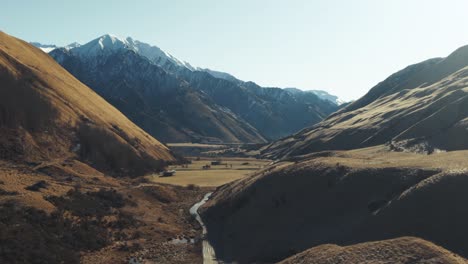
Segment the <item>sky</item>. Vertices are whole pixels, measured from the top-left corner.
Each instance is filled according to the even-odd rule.
[[[65,45],[76,41],[82,44],[107,33],[123,37],[130,36],[138,40],[152,44],[195,66],[228,72],[245,81],[253,81],[263,86],[278,87],[295,87],[304,90],[318,89],[327,91],[345,100],[354,100],[364,95],[368,90],[391,74],[407,66],[430,58],[447,56],[457,48],[468,44],[468,1],[462,0],[262,0],[111,0],[82,0],[78,1],[56,0],[3,0],[1,5],[0,30],[27,41],[35,41],[47,44]]]

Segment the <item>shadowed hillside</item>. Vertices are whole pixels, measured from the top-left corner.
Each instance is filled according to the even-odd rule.
[[[319,122],[338,109],[337,105],[326,100],[323,100],[314,94],[305,92],[293,93],[284,89],[269,87],[262,87],[252,82],[233,81],[216,78],[206,72],[184,70],[177,74],[185,79],[195,88],[204,92],[216,103],[228,109],[248,122],[260,132],[266,139],[275,140],[297,132],[306,127]]]
[[[219,188],[207,204],[203,215],[208,227],[208,234],[218,256],[223,260],[243,263],[260,262],[275,262],[312,247],[324,244],[347,245],[406,236],[414,236],[426,239],[463,256],[468,256],[468,234],[464,225],[468,220],[468,213],[463,209],[468,202],[468,196],[465,191],[468,186],[466,151],[460,151],[428,155],[410,153],[390,152],[387,147],[379,147],[341,152],[324,152],[296,158],[275,164],[246,179]]]
[[[76,55],[73,50],[57,49],[50,53],[60,64],[81,81],[93,89],[146,131],[164,142],[266,142],[256,129],[234,114],[229,110],[218,105],[206,95],[194,90],[184,81],[168,73],[147,59],[130,50],[120,49],[110,52],[97,55],[89,58]]]
[[[100,170],[116,174],[140,175],[149,171],[161,170],[165,162],[175,160],[167,148],[131,122],[123,115],[94,92],[77,80],[47,55],[38,49],[22,41],[0,32],[0,81],[2,85],[0,91],[0,130],[2,136],[0,140],[0,158],[37,163],[54,159],[77,158]]]

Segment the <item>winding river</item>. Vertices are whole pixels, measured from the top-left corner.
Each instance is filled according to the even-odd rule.
[[[201,216],[199,215],[198,210],[202,205],[206,203],[212,194],[211,192],[206,194],[202,200],[194,205],[190,208],[190,214],[193,215],[200,224],[201,225],[203,230],[202,233],[202,239],[203,263],[206,264],[217,264],[216,256],[215,252],[213,248],[207,239],[206,234],[207,236],[207,229],[205,225],[202,220]]]

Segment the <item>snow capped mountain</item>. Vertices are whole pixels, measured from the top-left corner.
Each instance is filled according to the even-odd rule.
[[[180,67],[186,68],[192,71],[197,70],[192,66],[188,62],[182,61],[178,59],[172,55],[162,50],[158,47],[149,45],[149,44],[141,42],[137,40],[133,40],[131,37],[127,37],[125,40],[133,50],[134,50],[139,54],[147,58],[154,63],[160,66],[164,66],[169,62],[174,64]]]
[[[69,50],[63,49],[56,49],[48,54],[78,79],[90,87],[146,131],[164,142],[242,142],[262,143],[266,141],[256,128],[232,111],[228,111],[226,107],[218,104],[205,93],[192,87],[181,76],[168,72],[145,57],[135,52],[135,48],[128,39],[122,40],[109,36],[86,44],[81,47]],[[187,70],[183,73],[190,74],[201,73]]]
[[[174,65],[192,71],[197,70],[188,63],[180,60],[168,53],[155,46],[135,40],[130,37],[125,38],[121,38],[111,34],[106,34],[83,45],[70,49],[71,53],[83,57],[94,57],[112,53],[119,50],[125,49],[130,50],[148,59],[155,64],[164,68],[171,67]]]
[[[328,92],[321,90],[312,90],[309,92],[312,92],[318,96],[319,96],[319,98],[331,101],[338,105],[342,105],[343,104],[347,102],[341,99],[337,96],[328,93]]]
[[[48,53],[53,50],[57,48],[57,46],[56,45],[48,44],[42,44],[38,42],[31,42],[29,43],[36,47],[47,53]]]
[[[42,44],[38,42],[31,42],[29,43],[47,53],[49,53],[53,50],[57,48],[60,48],[59,46],[51,44]],[[68,50],[81,46],[79,43],[75,42],[61,48],[63,48],[64,48]]]
[[[91,41],[81,46],[70,49],[73,54],[78,55],[82,57],[94,57],[106,53],[106,54],[122,49],[131,49],[131,48],[128,42],[120,39],[112,35],[107,34]]]
[[[318,96],[320,99],[329,101],[333,103],[338,106],[342,105],[343,104],[347,102],[343,100],[342,100],[337,96],[328,93],[328,92],[321,90],[306,90],[306,91],[295,88],[284,88],[284,90],[294,94],[308,93],[312,93]]]
[[[57,48],[64,48],[73,54],[85,58],[92,58],[97,56],[108,55],[118,50],[126,49],[131,50],[144,57],[145,57],[155,64],[170,72],[177,72],[181,69],[186,69],[192,71],[199,71],[208,73],[213,77],[239,83],[243,82],[232,75],[228,73],[219,71],[212,70],[208,68],[195,67],[185,61],[180,60],[174,56],[158,47],[136,40],[130,37],[123,38],[110,34],[105,34],[83,45],[75,42],[64,47],[59,47],[55,45],[45,45],[35,42],[30,43],[40,48],[47,53],[48,53]]]
[[[64,48],[68,50],[79,47],[82,45],[77,42],[74,42],[70,44],[64,47]]]
[[[181,73],[181,70],[188,70],[191,72],[205,72],[217,79],[223,79],[241,85],[245,85],[250,86],[245,82],[238,79],[229,73],[212,70],[208,68],[195,67],[185,61],[180,60],[169,53],[157,47],[134,39],[130,37],[123,38],[110,34],[105,34],[83,45],[75,42],[62,48],[70,52],[70,53],[83,59],[93,59],[96,57],[112,54],[120,50],[130,50],[141,56],[146,57],[149,61],[171,73]],[[303,91],[295,88],[284,88],[292,94],[303,93],[312,93],[316,95],[321,99],[329,101],[338,106],[346,102],[334,95],[322,90]],[[48,53],[59,47],[55,45],[45,45],[35,42],[30,43]],[[56,54],[55,59],[60,62],[62,61],[61,54]],[[264,94],[267,90],[258,90]]]
[[[321,99],[311,92],[297,96],[282,89],[261,87],[252,82],[244,82],[227,73],[192,67],[157,47],[129,38],[121,38],[108,34],[93,40],[81,46],[70,49],[57,49],[49,53],[54,59],[77,78],[92,88],[123,112],[132,117],[134,122],[166,142],[174,142],[184,140],[216,138],[228,142],[261,142],[267,139],[278,139],[302,129],[307,125],[315,124],[338,108],[335,104]],[[207,112],[213,113],[214,116],[196,121],[183,119],[188,114],[205,118]],[[188,135],[188,130],[197,133]],[[225,116],[230,113],[233,118]]]

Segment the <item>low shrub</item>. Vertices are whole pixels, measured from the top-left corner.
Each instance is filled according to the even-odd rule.
[[[14,195],[18,195],[18,192],[14,191],[8,191],[1,189],[0,190],[0,196],[7,196]]]
[[[26,190],[35,191],[40,191],[40,189],[46,189],[48,185],[46,181],[42,180],[40,181],[39,181],[32,185],[25,188]]]

